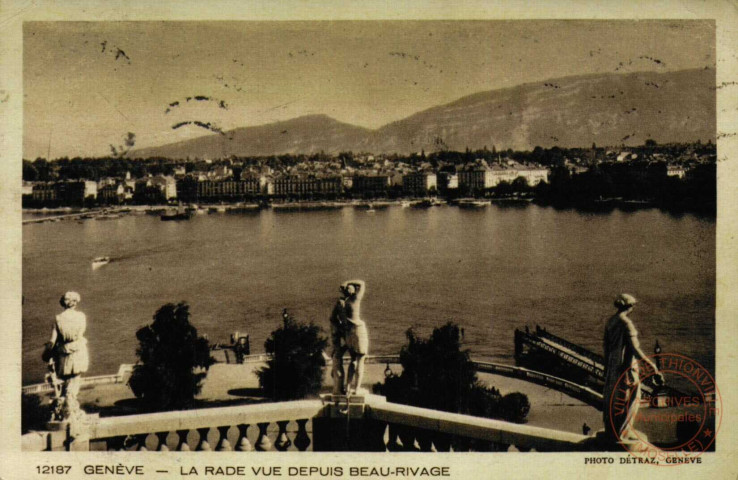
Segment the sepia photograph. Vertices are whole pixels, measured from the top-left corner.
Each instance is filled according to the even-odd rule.
[[[719,376],[720,240],[718,174],[727,158],[718,145],[736,134],[720,129],[720,98],[736,85],[720,78],[721,58],[716,18],[622,19],[253,19],[135,19],[112,17],[79,20],[48,17],[21,21],[18,59],[22,92],[17,178],[2,180],[18,192],[20,348],[15,362],[20,382],[18,422],[11,432],[23,454],[69,452],[29,466],[34,475],[250,477],[346,478],[458,476],[455,453],[517,464],[538,452],[575,454],[580,469],[623,464],[670,466],[710,463],[729,444],[720,431],[733,377]],[[75,454],[121,451],[126,461],[72,462]],[[217,452],[252,452],[247,463],[216,462]],[[190,463],[157,463],[176,452],[193,452]],[[342,462],[315,461],[319,452],[349,452]],[[298,454],[287,463],[258,451]]]

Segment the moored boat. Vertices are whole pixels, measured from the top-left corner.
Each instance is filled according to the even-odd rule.
[[[160,219],[163,221],[172,221],[189,220],[193,215],[193,210],[185,210],[180,208],[176,210],[170,210],[166,211],[161,215]]]
[[[436,198],[426,198],[418,202],[412,204],[411,206],[415,208],[428,208],[436,206],[444,205],[446,203]]]
[[[93,270],[97,269],[107,264],[111,261],[110,257],[106,256],[100,256],[102,257],[97,257],[93,259],[91,264]]]
[[[492,202],[488,200],[466,199],[460,199],[457,204],[461,208],[467,208],[471,209],[482,208],[489,206]]]

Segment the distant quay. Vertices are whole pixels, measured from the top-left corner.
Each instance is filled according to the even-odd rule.
[[[208,204],[194,205],[190,207],[198,213],[238,213],[255,212],[268,208],[278,211],[325,210],[339,209],[348,207],[361,208],[385,208],[391,206],[400,206],[404,200],[385,199],[368,201],[360,200],[326,201],[311,201],[303,200],[284,202],[276,202],[267,204],[254,202],[250,203],[242,202],[237,202],[218,204]],[[23,213],[39,217],[35,218],[23,218],[23,224],[54,222],[65,220],[113,219],[128,215],[150,214],[155,215],[163,214],[173,206],[167,205],[131,205],[127,206],[100,208],[77,208],[69,207],[47,208],[24,208]]]

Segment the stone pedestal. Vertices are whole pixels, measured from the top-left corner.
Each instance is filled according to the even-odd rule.
[[[53,451],[89,451],[89,443],[90,439],[89,432],[91,424],[97,422],[99,418],[99,414],[86,415],[75,421],[48,421],[46,426],[49,432],[48,443],[48,450]]]
[[[384,436],[386,425],[366,418],[365,414],[367,395],[328,395],[320,396],[326,405],[325,416],[313,418],[313,451],[385,451]],[[373,401],[382,401],[383,397],[371,395]]]

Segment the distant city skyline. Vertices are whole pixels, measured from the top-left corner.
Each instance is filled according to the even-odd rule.
[[[326,114],[340,121],[372,129],[469,94],[570,75],[648,71],[664,72],[715,65],[715,30],[713,21],[607,21],[455,21],[191,22],[29,22],[24,25],[24,158],[109,155],[111,145],[122,145],[127,131],[136,134],[136,149],[160,145],[210,133],[202,126],[225,130],[274,122],[311,114]],[[196,120],[204,125],[186,124],[172,127]]]

